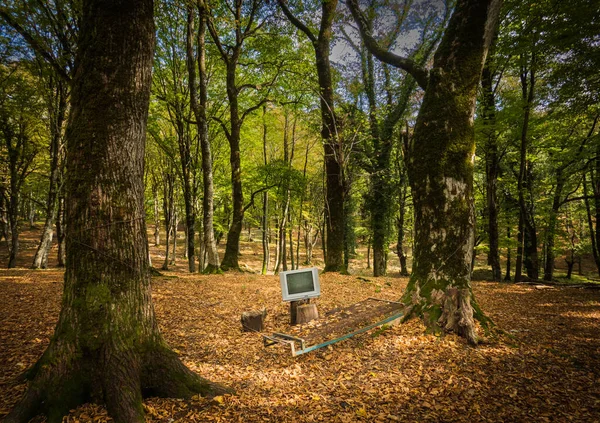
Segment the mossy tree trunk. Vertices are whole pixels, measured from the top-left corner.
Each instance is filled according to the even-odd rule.
[[[199,377],[184,366],[173,351],[168,348],[159,331],[151,299],[144,206],[143,174],[145,137],[154,41],[153,0],[83,1],[76,70],[72,90],[72,115],[67,131],[67,263],[61,313],[51,343],[41,358],[28,374],[32,379],[23,398],[6,418],[5,422],[25,422],[40,412],[46,414],[49,422],[59,422],[70,409],[86,401],[103,401],[116,422],[144,422],[142,399],[144,395],[186,397],[199,393],[223,392],[221,388]]]
[[[448,331],[457,333],[472,343],[477,343],[473,309],[478,310],[471,289],[471,263],[474,241],[473,164],[475,149],[473,122],[477,90],[486,56],[498,18],[501,0],[459,0],[434,58],[433,68],[429,72],[411,60],[394,55],[380,48],[368,30],[356,0],[349,0],[348,3],[369,49],[380,59],[409,71],[425,91],[413,137],[410,142],[408,170],[413,199],[415,218],[415,237],[412,274],[402,300],[411,307],[410,315],[421,316],[433,332]]]

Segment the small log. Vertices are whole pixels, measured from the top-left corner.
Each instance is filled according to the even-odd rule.
[[[264,327],[264,320],[267,314],[266,309],[261,310],[254,310],[242,313],[241,317],[242,329],[244,332],[248,332],[252,331],[257,332],[261,332]]]
[[[318,318],[318,311],[315,303],[310,304],[305,304],[298,306],[297,311],[297,323],[300,324],[306,323],[310,321]]]

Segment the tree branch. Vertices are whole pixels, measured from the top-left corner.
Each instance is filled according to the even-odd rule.
[[[216,116],[212,116],[212,119],[219,123],[223,130],[227,139],[230,141],[231,140],[231,136],[229,131],[227,127],[223,121],[218,117]]]
[[[269,189],[273,188],[278,185],[272,185],[265,187],[258,189],[260,190],[255,191],[251,194],[251,198],[249,203],[245,206],[244,207],[242,213],[244,213],[250,208],[254,206],[254,202],[255,198],[256,195]]]
[[[277,1],[283,12],[290,22],[306,35],[310,40],[313,44],[317,43],[317,38],[308,27],[299,20],[290,10],[287,6],[286,0],[277,0]]]
[[[421,88],[426,89],[429,78],[429,74],[428,70],[420,66],[412,60],[403,57],[390,52],[382,48],[374,38],[370,30],[366,19],[359,7],[357,0],[347,0],[346,4],[349,8],[357,24],[365,45],[370,52],[376,57],[383,62],[404,70],[414,77]]]
[[[64,68],[60,66],[60,65],[51,53],[44,49],[36,39],[16,21],[10,15],[4,7],[0,7],[0,17],[11,27],[21,35],[34,51],[45,59],[55,70],[60,77],[70,84],[71,78]]]

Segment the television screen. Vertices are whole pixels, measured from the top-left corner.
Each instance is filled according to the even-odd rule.
[[[288,294],[296,294],[314,291],[314,284],[312,275],[312,271],[305,271],[307,272],[302,272],[290,274],[287,275],[287,280]]]
[[[284,301],[294,301],[314,297],[318,297],[320,294],[320,288],[317,268],[308,268],[306,269],[302,269],[280,272],[280,280],[282,291],[282,296]]]

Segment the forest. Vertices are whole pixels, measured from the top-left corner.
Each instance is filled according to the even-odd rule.
[[[600,416],[599,386],[600,258],[600,25],[598,0],[273,0],[6,0],[0,7],[0,294],[4,304],[0,318],[0,416],[3,422],[168,421],[593,421]],[[375,296],[403,307],[402,325],[381,328],[302,358],[292,359],[280,348],[264,348],[259,336],[240,332],[239,317],[243,311],[263,308],[268,332],[289,330],[287,305],[280,301],[279,273],[313,266],[321,270],[320,322],[336,310]]]

